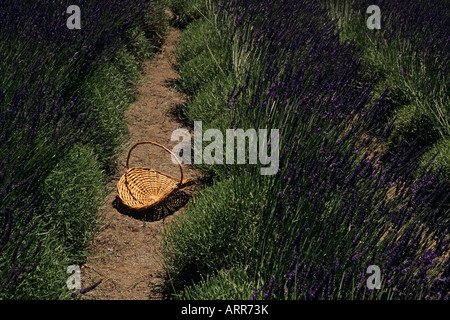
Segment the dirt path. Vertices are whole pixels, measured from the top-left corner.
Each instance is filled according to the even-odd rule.
[[[101,279],[102,283],[93,290],[83,295],[82,299],[124,299],[162,299],[160,287],[163,280],[162,258],[160,254],[162,229],[177,215],[182,214],[183,208],[163,219],[150,215],[132,215],[119,212],[113,205],[117,193],[115,188],[119,178],[124,173],[128,148],[119,158],[117,173],[110,185],[112,192],[106,197],[104,205],[100,211],[104,226],[91,245],[89,251],[89,258],[81,273],[82,288],[88,286]],[[171,149],[177,143],[170,141],[173,130],[183,127],[174,113],[175,108],[185,101],[185,97],[171,86],[172,81],[178,76],[171,64],[172,56],[180,31],[171,27],[161,53],[143,64],[145,74],[139,87],[137,101],[131,105],[126,114],[126,119],[131,137],[130,146],[139,141],[150,140],[160,143]],[[146,166],[159,170],[175,177],[179,177],[179,167],[171,162],[170,155],[160,148],[150,145],[140,145],[133,151],[130,161],[130,166]],[[200,178],[200,173],[189,166],[184,166],[184,177]],[[191,195],[195,192],[196,185],[183,189],[186,194]]]

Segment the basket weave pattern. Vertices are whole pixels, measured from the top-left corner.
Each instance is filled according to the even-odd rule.
[[[183,180],[183,169],[181,164],[177,157],[167,148],[157,143],[150,141],[144,141],[136,144],[129,150],[127,161],[127,171],[120,179],[117,185],[118,195],[124,205],[135,210],[144,210],[155,206],[161,202],[174,192],[194,183],[194,179],[187,179]],[[160,147],[174,156],[177,161],[180,168],[180,179],[175,178],[159,171],[150,168],[142,167],[129,167],[129,160],[132,152],[139,144],[152,144]]]

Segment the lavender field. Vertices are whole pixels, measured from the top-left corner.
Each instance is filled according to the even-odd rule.
[[[87,249],[99,227],[97,212],[105,196],[105,185],[114,172],[114,163],[128,136],[122,115],[133,99],[133,85],[141,75],[139,64],[154,54],[162,44],[168,23],[167,8],[173,13],[172,26],[183,30],[173,61],[180,76],[173,85],[190,98],[179,108],[179,117],[192,129],[195,121],[202,121],[204,133],[210,128],[224,134],[229,129],[277,129],[280,134],[261,147],[273,154],[279,141],[278,171],[272,175],[260,175],[263,164],[209,163],[195,164],[209,179],[182,213],[168,225],[162,241],[165,277],[164,294],[169,299],[216,300],[240,299],[245,300],[448,300],[450,296],[450,216],[449,63],[450,7],[447,0],[426,1],[304,0],[189,0],[169,0],[81,1],[83,27],[78,30],[67,29],[66,2],[38,0],[32,4],[22,1],[0,3],[0,277],[0,299],[72,299],[66,287],[67,266],[86,262]],[[373,4],[381,8],[380,28],[369,28],[367,8]]]
[[[66,1],[3,1],[0,5],[0,261],[0,299],[68,299],[71,293],[66,287],[67,267],[85,261],[87,246],[98,226],[97,211],[103,200],[107,175],[111,171],[117,151],[121,148],[126,131],[123,121],[123,112],[132,99],[132,85],[140,75],[139,62],[152,55],[161,42],[167,22],[161,5],[151,1],[79,1],[79,7],[83,9],[81,29],[69,29],[67,25],[70,14]]]
[[[277,175],[259,177],[253,165],[201,166],[215,176],[215,184],[198,197],[197,201],[168,233],[166,240],[167,268],[176,297],[186,299],[449,299],[449,281],[448,86],[448,3],[441,1],[431,3],[399,1],[377,3],[382,10],[381,29],[368,29],[366,9],[373,3],[363,1],[209,1],[204,8],[206,14],[189,23],[179,46],[178,65],[181,76],[178,87],[193,95],[193,99],[183,110],[188,122],[204,118],[212,128],[279,128],[280,166]],[[177,1],[170,1],[174,12],[192,20],[201,3],[184,5]],[[379,283],[370,283],[373,268],[379,268]]]

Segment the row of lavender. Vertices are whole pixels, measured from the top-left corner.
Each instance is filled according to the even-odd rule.
[[[0,111],[0,293],[10,295],[39,264],[43,252],[53,248],[42,248],[42,240],[45,236],[45,229],[36,234],[36,228],[43,216],[51,214],[51,206],[43,207],[41,191],[43,181],[74,144],[100,143],[96,137],[101,133],[97,124],[103,111],[100,106],[94,104],[80,88],[80,84],[97,70],[116,52],[126,45],[124,33],[131,25],[139,22],[146,23],[144,12],[148,13],[153,0],[97,1],[79,1],[78,5],[81,9],[81,29],[68,29],[66,22],[72,13],[66,13],[69,4],[64,1],[37,0],[33,2],[25,1],[3,1],[0,5]],[[108,147],[106,141],[99,149]]]
[[[389,140],[394,144],[400,140],[414,141],[418,142],[418,147],[429,147],[430,149],[422,158],[422,165],[437,153],[433,167],[444,166],[443,174],[449,177],[450,130],[449,115],[450,99],[447,76],[450,51],[448,35],[450,31],[450,8],[445,1],[430,2],[390,1],[377,1],[381,14],[381,29],[375,32],[365,27],[367,15],[364,10],[373,2],[348,0],[345,1],[326,1],[327,6],[332,17],[339,20],[339,25],[342,29],[341,37],[354,40],[362,54],[364,62],[371,67],[373,71],[380,75],[384,85],[393,89],[389,97],[394,104],[389,117],[396,118],[396,127]]]
[[[223,16],[234,20],[234,27],[246,41],[248,51],[263,65],[263,70],[256,79],[249,79],[229,97],[228,105],[234,105],[234,127],[265,127],[280,128],[281,148],[280,171],[276,177],[263,219],[264,231],[258,253],[249,258],[251,276],[264,281],[251,297],[318,299],[353,298],[410,299],[423,298],[432,299],[449,298],[450,285],[449,244],[449,183],[427,168],[416,170],[417,160],[425,150],[401,143],[387,152],[382,149],[379,142],[388,138],[394,128],[393,124],[383,125],[391,104],[386,98],[387,90],[373,101],[373,89],[378,79],[366,76],[360,64],[358,53],[350,43],[341,43],[335,25],[320,2],[309,0],[251,1],[231,1],[218,5]],[[366,284],[367,270],[373,264],[381,269],[381,290],[370,290]]]

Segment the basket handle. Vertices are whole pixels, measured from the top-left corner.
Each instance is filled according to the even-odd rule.
[[[164,146],[155,142],[151,141],[142,141],[137,143],[129,150],[129,152],[127,158],[126,166],[128,170],[129,168],[129,161],[131,154],[131,153],[138,145],[145,144],[152,144],[158,146],[162,148],[166,151],[173,155],[177,161],[180,168],[180,180],[179,184],[182,184],[183,180],[183,171],[181,163],[176,155],[170,150]]]

